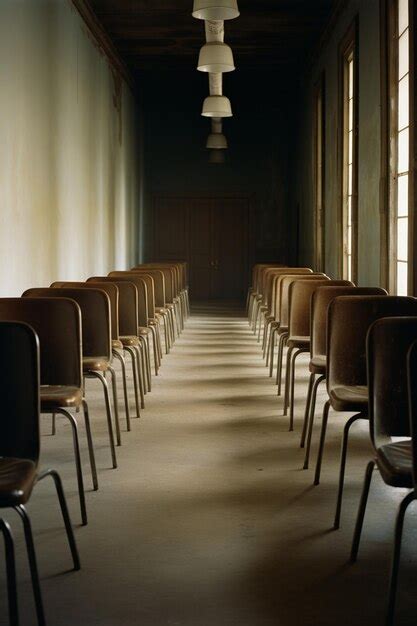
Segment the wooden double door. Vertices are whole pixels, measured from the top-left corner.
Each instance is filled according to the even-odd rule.
[[[248,198],[200,197],[196,198],[178,197],[159,197],[154,198],[154,257],[162,259],[186,259],[189,264],[190,295],[193,300],[229,299],[241,301],[247,288],[248,272]]]

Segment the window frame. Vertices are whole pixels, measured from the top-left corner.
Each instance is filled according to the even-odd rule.
[[[398,105],[398,0],[381,0],[381,93],[382,105],[381,144],[382,148],[381,177],[381,276],[383,285],[392,293],[396,293],[397,269],[397,240],[396,236],[397,220],[397,170],[398,148],[397,141],[398,127],[397,123]],[[416,158],[415,148],[417,144],[416,131],[416,103],[414,70],[416,66],[416,47],[413,40],[413,33],[415,33],[414,21],[416,13],[416,0],[409,0],[409,18],[408,22],[409,36],[409,153],[408,180],[408,295],[417,294],[417,256],[414,252],[414,243],[417,239],[417,222],[415,218]]]
[[[315,265],[316,271],[325,271],[325,178],[326,156],[326,120],[325,116],[326,112],[325,91],[325,73],[322,71],[318,80],[315,84],[313,90],[313,111],[314,113],[313,126],[314,137],[313,144],[314,153],[313,158],[314,190],[314,247]]]
[[[356,16],[339,44],[338,58],[339,82],[339,126],[338,139],[339,181],[339,239],[340,243],[339,264],[339,271],[341,276],[356,283],[358,275],[358,172],[359,106],[359,39],[358,35],[359,23],[358,16]],[[353,57],[352,88],[353,97],[352,116],[352,169],[351,218],[351,273],[348,267],[347,211],[348,203],[348,163],[349,143],[347,139],[349,132],[349,102],[348,90],[349,86],[349,57]]]

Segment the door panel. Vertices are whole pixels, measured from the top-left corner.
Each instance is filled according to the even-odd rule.
[[[248,230],[248,198],[222,198],[206,197],[202,198],[159,197],[155,199],[155,224],[154,257],[164,259],[174,258],[188,260],[190,275],[190,295],[193,300],[225,299],[242,299],[247,288],[249,251]]]
[[[212,262],[213,252],[212,245],[213,241],[212,202],[209,198],[190,202],[189,221],[189,243],[190,255],[189,259],[190,267],[190,290],[196,300],[206,300],[212,298]]]

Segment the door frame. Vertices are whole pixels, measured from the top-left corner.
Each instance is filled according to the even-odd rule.
[[[155,260],[157,245],[156,210],[157,202],[161,199],[187,198],[191,200],[228,199],[245,200],[247,205],[245,213],[246,227],[246,245],[244,245],[244,281],[248,286],[251,268],[254,262],[255,238],[255,234],[253,208],[255,205],[255,193],[223,192],[212,192],[208,191],[200,192],[180,192],[152,193],[152,198],[151,202],[152,210],[151,227],[152,239],[150,249],[151,253],[146,255],[147,260]],[[191,250],[187,249],[186,261],[189,262]]]

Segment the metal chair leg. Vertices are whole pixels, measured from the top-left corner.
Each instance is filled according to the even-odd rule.
[[[351,425],[359,419],[367,419],[363,414],[356,414],[349,419],[345,424],[343,433],[341,451],[338,492],[334,524],[334,529],[338,529],[340,525],[340,520],[342,503],[344,484],[344,480],[346,464],[349,432]]]
[[[30,519],[23,504],[15,507],[16,511],[22,519],[25,537],[27,551],[30,570],[37,617],[38,626],[46,626],[46,622],[45,617],[41,590],[40,585],[36,555]]]
[[[77,479],[81,514],[82,524],[87,526],[87,515],[85,495],[83,476],[81,458],[78,431],[78,425],[76,419],[71,413],[64,409],[62,408],[56,410],[56,414],[61,414],[69,420],[72,429],[74,453],[75,459]]]
[[[16,565],[15,560],[14,542],[11,529],[8,523],[4,520],[0,518],[0,532],[2,532],[4,540],[6,565],[8,602],[9,620],[9,626],[19,626],[18,602],[17,597]]]
[[[279,396],[281,395],[282,377],[283,353],[285,343],[289,333],[282,333],[279,338],[278,357],[276,383],[278,385],[277,394]]]
[[[38,482],[42,480],[47,476],[52,478],[54,482],[60,506],[65,528],[74,566],[74,570],[77,571],[81,568],[78,550],[76,544],[72,526],[69,513],[65,495],[61,478],[57,471],[52,469],[48,469],[38,476]]]
[[[299,349],[293,354],[290,375],[291,379],[290,380],[289,406],[290,414],[290,418],[289,431],[294,431],[294,403],[295,381],[295,371],[296,359],[298,355],[307,351],[307,350],[303,349]]]
[[[416,499],[416,495],[414,491],[412,491],[403,499],[400,505],[397,516],[395,527],[394,545],[391,568],[388,602],[388,606],[386,620],[386,626],[394,626],[394,616],[396,599],[398,582],[398,573],[399,569],[401,548],[403,527],[405,514],[408,507],[411,502]]]
[[[354,563],[357,559],[363,524],[371,481],[375,464],[374,460],[371,460],[368,464],[366,469],[362,493],[359,507],[356,522],[352,545],[351,550],[350,561]]]
[[[114,417],[116,433],[116,438],[117,446],[121,446],[121,435],[119,415],[118,408],[118,403],[117,382],[115,370],[109,365],[109,370],[111,375],[112,381],[113,406],[114,410]]]
[[[312,435],[314,423],[317,392],[320,383],[326,378],[324,376],[320,376],[315,382],[313,387],[310,408],[310,412],[308,425],[307,440],[303,469],[308,469],[309,465],[309,461],[311,448]]]
[[[126,362],[122,354],[116,350],[113,352],[113,356],[120,362],[122,371],[122,378],[124,397],[125,410],[127,431],[131,431],[130,415],[129,400],[127,384]]]
[[[139,397],[140,393],[140,381],[138,367],[138,362],[137,353],[133,347],[127,346],[123,349],[130,355],[131,361],[132,371],[133,377],[135,398],[136,416],[138,418],[140,418],[140,401]]]
[[[318,453],[316,465],[314,481],[314,485],[318,485],[320,481],[321,467],[326,433],[328,418],[330,407],[330,401],[328,400],[324,405],[320,438]]]
[[[312,389],[314,385],[315,377],[315,373],[310,373],[308,389],[304,414],[303,426],[301,438],[300,443],[300,447],[302,448],[304,447],[307,429],[308,423],[308,419],[310,411],[311,399],[312,393]]]
[[[291,364],[291,360],[293,352],[293,348],[291,346],[287,351],[286,360],[285,383],[284,398],[283,415],[286,416],[287,414],[287,410],[289,402],[289,390],[290,380]]]
[[[146,381],[146,375],[144,363],[143,350],[141,343],[140,345],[134,348],[135,354],[136,352],[137,367],[139,390],[141,401],[141,408],[144,409],[145,405]]]
[[[83,399],[83,408],[87,440],[89,453],[90,464],[92,476],[93,486],[93,490],[98,490],[98,480],[94,450],[89,415],[88,405],[85,399]]]
[[[115,446],[112,422],[112,413],[109,393],[108,384],[104,376],[100,372],[96,371],[90,371],[88,376],[97,378],[102,383],[105,402],[108,431],[110,446],[112,461],[112,466],[114,469],[117,468],[117,463]]]
[[[277,328],[273,327],[275,328],[272,328],[269,337],[269,344],[270,348],[269,359],[269,377],[273,377],[274,357],[275,347]]]

